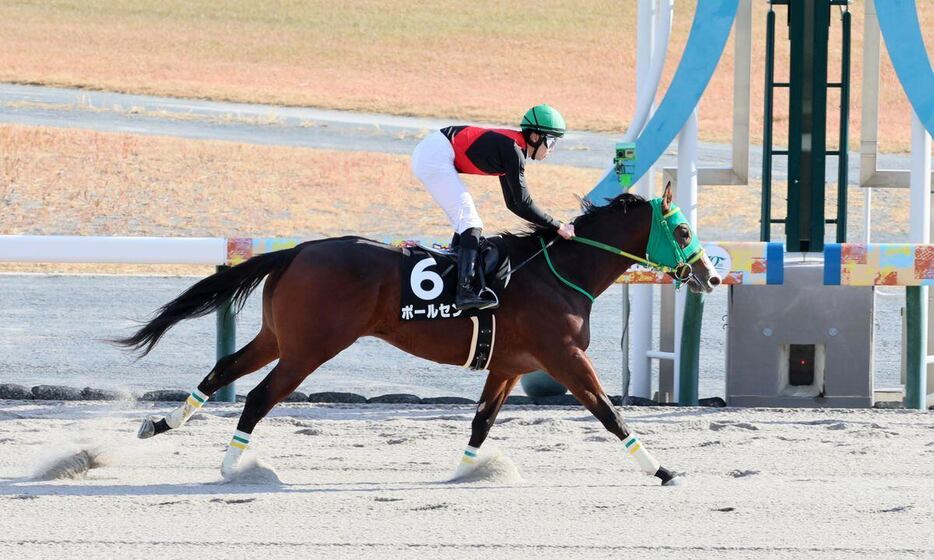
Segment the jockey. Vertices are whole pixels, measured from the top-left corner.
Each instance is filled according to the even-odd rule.
[[[458,280],[456,307],[461,310],[475,308],[483,309],[494,308],[496,303],[485,298],[477,290],[476,283],[479,242],[483,225],[471,196],[458,174],[498,175],[507,208],[520,217],[534,224],[555,229],[564,239],[574,237],[574,225],[560,222],[537,207],[528,192],[524,174],[526,158],[543,161],[554,148],[557,139],[565,134],[565,121],[558,111],[548,105],[542,104],[529,109],[524,116],[520,125],[521,131],[463,126],[450,126],[430,134],[417,145],[412,156],[413,173],[425,186],[434,199],[446,213],[458,240]]]

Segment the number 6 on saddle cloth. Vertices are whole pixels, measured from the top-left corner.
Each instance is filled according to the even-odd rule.
[[[402,321],[448,319],[462,316],[469,317],[473,325],[473,335],[469,343],[468,359],[463,366],[475,370],[485,370],[491,359],[495,340],[495,317],[492,309],[483,310],[473,309],[465,311],[458,310],[455,305],[457,278],[457,251],[433,249],[418,245],[410,245],[402,248],[402,260],[400,272],[400,317]],[[507,286],[511,275],[510,261],[500,237],[481,239],[478,263],[481,272],[478,276],[482,289],[490,290],[495,296]]]
[[[456,268],[457,252],[435,249],[414,244],[402,247],[400,317],[403,321],[416,320],[436,320],[457,317],[478,315],[477,310],[459,311],[454,306],[457,278]],[[509,281],[511,272],[510,262],[500,236],[481,239],[479,262],[481,287],[498,294],[505,288]]]

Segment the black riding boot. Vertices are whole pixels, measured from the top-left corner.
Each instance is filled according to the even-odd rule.
[[[479,284],[477,276],[478,272],[477,261],[481,228],[471,228],[464,231],[460,236],[458,251],[458,278],[455,304],[458,310],[481,309],[492,307],[497,303],[483,297],[478,293],[477,284]]]

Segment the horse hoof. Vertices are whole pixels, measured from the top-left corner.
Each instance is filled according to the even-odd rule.
[[[683,482],[677,474],[663,467],[659,467],[654,476],[660,479],[662,486],[678,486],[683,484]]]
[[[153,437],[156,433],[155,422],[153,417],[146,417],[143,421],[138,431],[137,437],[140,439],[147,439]]]

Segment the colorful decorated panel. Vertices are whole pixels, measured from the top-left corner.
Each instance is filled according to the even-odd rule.
[[[229,238],[227,241],[227,265],[234,266],[239,264],[254,256],[266,253],[292,248],[306,240],[301,238]]]
[[[723,280],[723,284],[766,285],[782,284],[784,274],[784,251],[782,243],[750,242],[719,242],[704,244],[705,251]],[[634,266],[617,281],[621,283],[638,284],[669,284],[673,282],[672,278],[666,274],[641,266]]]
[[[934,285],[934,245],[928,245],[889,243],[877,244],[826,244],[825,249],[824,272],[824,284],[829,285],[872,286],[911,286]]]

